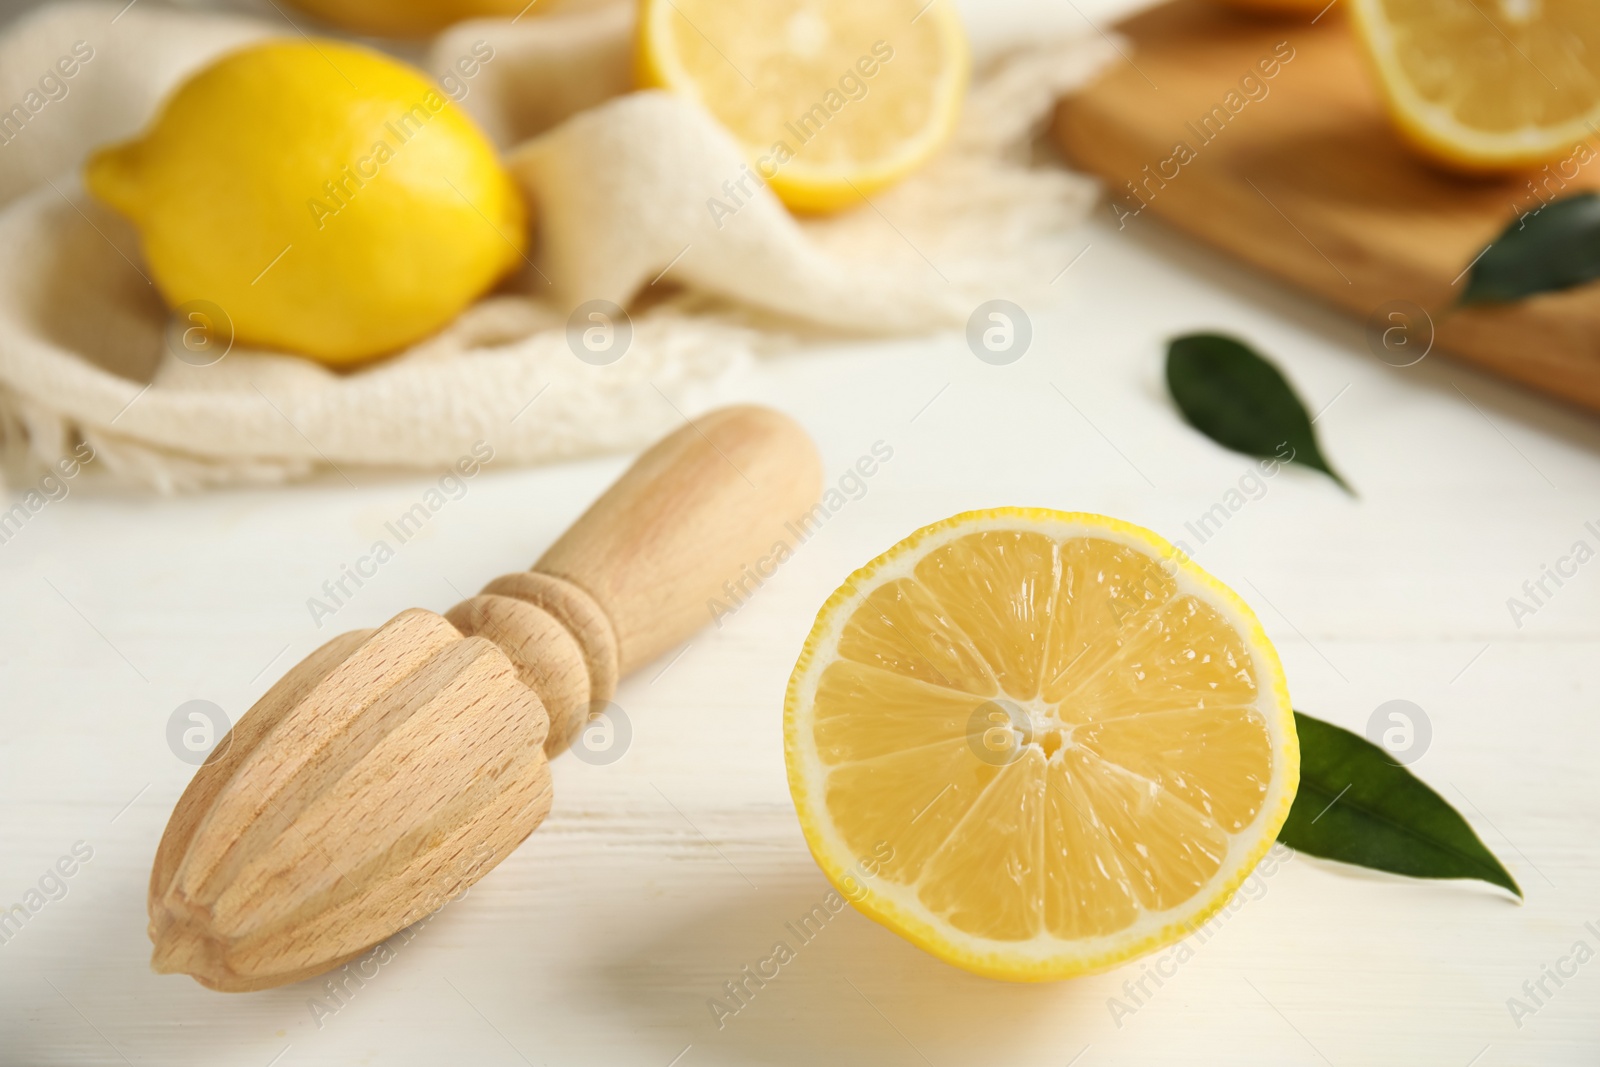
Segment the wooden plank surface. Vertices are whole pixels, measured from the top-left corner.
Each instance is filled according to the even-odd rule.
[[[1059,309],[1034,312],[1034,347],[1011,367],[980,363],[958,337],[836,350],[757,365],[737,391],[788,409],[817,437],[832,485],[881,439],[894,457],[737,612],[641,670],[616,691],[632,735],[615,763],[554,760],[555,810],[529,841],[333,1002],[320,982],[231,996],[150,971],[144,900],[156,841],[194,768],[169,750],[167,722],[187,700],[213,700],[235,719],[281,670],[339,629],[376,625],[410,604],[443,609],[494,575],[528,565],[623,468],[625,456],[528,471],[490,467],[319,629],[305,603],[436,481],[376,477],[158,501],[77,482],[0,549],[0,781],[0,905],[18,901],[80,840],[94,855],[0,952],[0,1064],[168,1067],[528,1066],[729,1067],[824,1065],[1074,1067],[1187,1063],[1234,1067],[1591,1067],[1600,1057],[1600,962],[1590,962],[1518,1029],[1505,1003],[1600,921],[1600,715],[1600,564],[1592,561],[1518,628],[1505,603],[1600,516],[1600,424],[1434,357],[1402,371],[1372,359],[1349,324],[1155,228],[1135,235],[1102,222],[1089,228]],[[1129,1016],[1111,1013],[1141,965],[1071,982],[1022,987],[961,973],[846,909],[721,1028],[706,1006],[828,892],[799,830],[785,780],[780,719],[784,685],[819,604],[851,570],[917,527],[961,510],[1008,503],[1107,512],[1192,543],[1197,561],[1251,601],[1283,656],[1296,706],[1360,732],[1379,703],[1407,698],[1431,717],[1432,743],[1415,768],[1459,806],[1528,892],[1523,906],[1482,886],[1404,882],[1299,857],[1285,864]],[[1275,354],[1313,408],[1330,455],[1363,495],[1354,501],[1313,471],[1283,470],[1200,545],[1186,532],[1256,468],[1189,430],[1159,386],[1164,338],[1200,326],[1238,332]]]
[[[281,671],[340,629],[377,625],[408,605],[446,608],[492,576],[529,565],[628,463],[622,456],[525,471],[492,466],[320,628],[306,604],[437,479],[375,476],[162,501],[77,480],[0,548],[0,813],[0,906],[18,901],[80,843],[92,852],[19,934],[0,946],[0,1066],[433,1067],[1068,1066],[1198,1064],[1222,1067],[1592,1067],[1600,1058],[1600,957],[1588,962],[1518,1027],[1505,1004],[1600,923],[1600,715],[1600,563],[1591,561],[1519,626],[1505,604],[1600,517],[1600,422],[1435,356],[1400,370],[1373,359],[1355,322],[1167,228],[1099,219],[1082,231],[1083,253],[1058,279],[1059,307],[1033,308],[1033,347],[1009,367],[980,363],[957,336],[830,349],[756,364],[725,395],[778,404],[814,433],[834,484],[879,439],[894,457],[736,613],[638,672],[614,696],[631,721],[631,740],[613,763],[555,760],[555,808],[545,826],[461,900],[449,904],[337,1002],[317,983],[231,996],[150,971],[145,898],[156,841],[194,768],[168,747],[167,723],[186,700],[213,700],[235,719]],[[1019,504],[1108,512],[1176,538],[1238,488],[1254,464],[1210,445],[1182,423],[1160,385],[1165,339],[1203,327],[1239,333],[1275,356],[1314,410],[1327,451],[1362,494],[1354,501],[1314,472],[1283,470],[1193,551],[1198,561],[1254,604],[1283,658],[1297,707],[1358,731],[1382,701],[1408,698],[1431,716],[1433,741],[1415,769],[1456,803],[1528,891],[1523,906],[1480,886],[1409,883],[1300,857],[1286,864],[1129,1017],[1110,1011],[1139,966],[1065,983],[1021,987],[965,975],[846,909],[720,1029],[706,1005],[828,891],[798,828],[785,781],[780,720],[783,688],[818,605],[851,570],[918,526],[966,508]]]
[[[1553,197],[1600,185],[1600,152],[1583,145],[1546,171],[1505,179],[1462,179],[1421,163],[1393,133],[1347,22],[1335,6],[1313,25],[1305,18],[1264,18],[1234,13],[1204,0],[1178,0],[1120,23],[1130,58],[1060,106],[1054,129],[1070,160],[1106,179],[1113,213],[1122,227],[1161,218],[1364,319],[1412,329],[1411,347],[1390,353],[1398,364],[1428,339],[1430,318],[1439,349],[1591,409],[1600,409],[1600,285],[1500,307],[1453,310],[1465,269],[1505,226]]]

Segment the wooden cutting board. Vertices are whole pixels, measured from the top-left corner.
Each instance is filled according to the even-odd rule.
[[[1127,60],[1117,60],[1099,80],[1060,103],[1054,128],[1072,163],[1105,179],[1113,215],[1124,228],[1161,218],[1368,321],[1368,342],[1385,362],[1402,365],[1423,351],[1432,321],[1436,352],[1451,354],[1595,411],[1600,409],[1600,284],[1493,308],[1452,309],[1465,283],[1463,272],[1504,227],[1553,196],[1600,186],[1600,151],[1586,148],[1544,171],[1509,179],[1468,180],[1441,173],[1418,161],[1393,133],[1346,19],[1334,8],[1312,25],[1307,17],[1272,19],[1237,14],[1203,0],[1177,0],[1120,24]]]

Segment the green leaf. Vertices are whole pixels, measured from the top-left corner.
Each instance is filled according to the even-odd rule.
[[[1170,393],[1189,424],[1225,448],[1252,456],[1296,462],[1325,473],[1354,497],[1354,491],[1330,465],[1320,450],[1308,413],[1288,381],[1276,367],[1240,341],[1224,335],[1203,333],[1177,337],[1169,343],[1165,373]]]
[[[1277,838],[1292,848],[1320,857],[1417,878],[1475,878],[1500,886],[1521,897],[1520,887],[1456,810],[1408,770],[1392,761],[1385,750],[1358,735],[1296,711],[1295,718],[1301,752],[1301,781],[1291,811]]]
[[[1551,202],[1532,215],[1524,215],[1508,226],[1470,268],[1470,277],[1459,303],[1466,305],[1513,301],[1535,294],[1572,288],[1600,277],[1600,195],[1589,191]]]

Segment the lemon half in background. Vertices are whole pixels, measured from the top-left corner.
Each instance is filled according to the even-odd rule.
[[[1451,169],[1473,173],[1497,173],[1535,167],[1564,156],[1600,132],[1600,4],[1592,0],[1344,0],[1400,133],[1428,158]]]
[[[823,212],[861,204],[864,197],[903,178],[930,157],[953,131],[967,86],[970,62],[964,28],[950,0],[642,0],[639,11],[637,67],[641,85],[671,89],[698,101],[744,146],[754,172],[793,210]]]
[[[344,364],[392,352],[436,332],[522,260],[528,222],[520,194],[484,135],[420,73],[379,53],[331,41],[283,40],[258,44],[222,57],[179,87],[141,138],[95,153],[84,176],[90,192],[134,222],[154,281],[171,307],[204,299],[226,313],[240,343],[299,352],[330,364]]]
[[[1180,939],[1220,908],[1273,844],[1298,786],[1300,752],[1280,660],[1253,614],[1235,594],[1147,530],[1098,515],[1011,508],[962,514],[923,528],[850,576],[823,606],[790,681],[785,706],[785,748],[791,789],[808,844],[826,875],[860,910],[935,955],[965,969],[1003,979],[1043,981],[1101,970]]]

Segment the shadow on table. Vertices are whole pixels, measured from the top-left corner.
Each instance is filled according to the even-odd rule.
[[[1080,1052],[1104,1017],[1104,996],[1088,983],[1016,984],[981,978],[940,962],[854,910],[819,878],[797,877],[708,901],[691,919],[597,963],[596,984],[606,988],[629,1027],[680,1033],[678,1047],[693,1042],[683,1064],[815,1065],[822,1063],[913,1064],[960,1061],[1023,1064],[1030,1050],[1050,1048],[1049,1063],[1059,1066]]]

